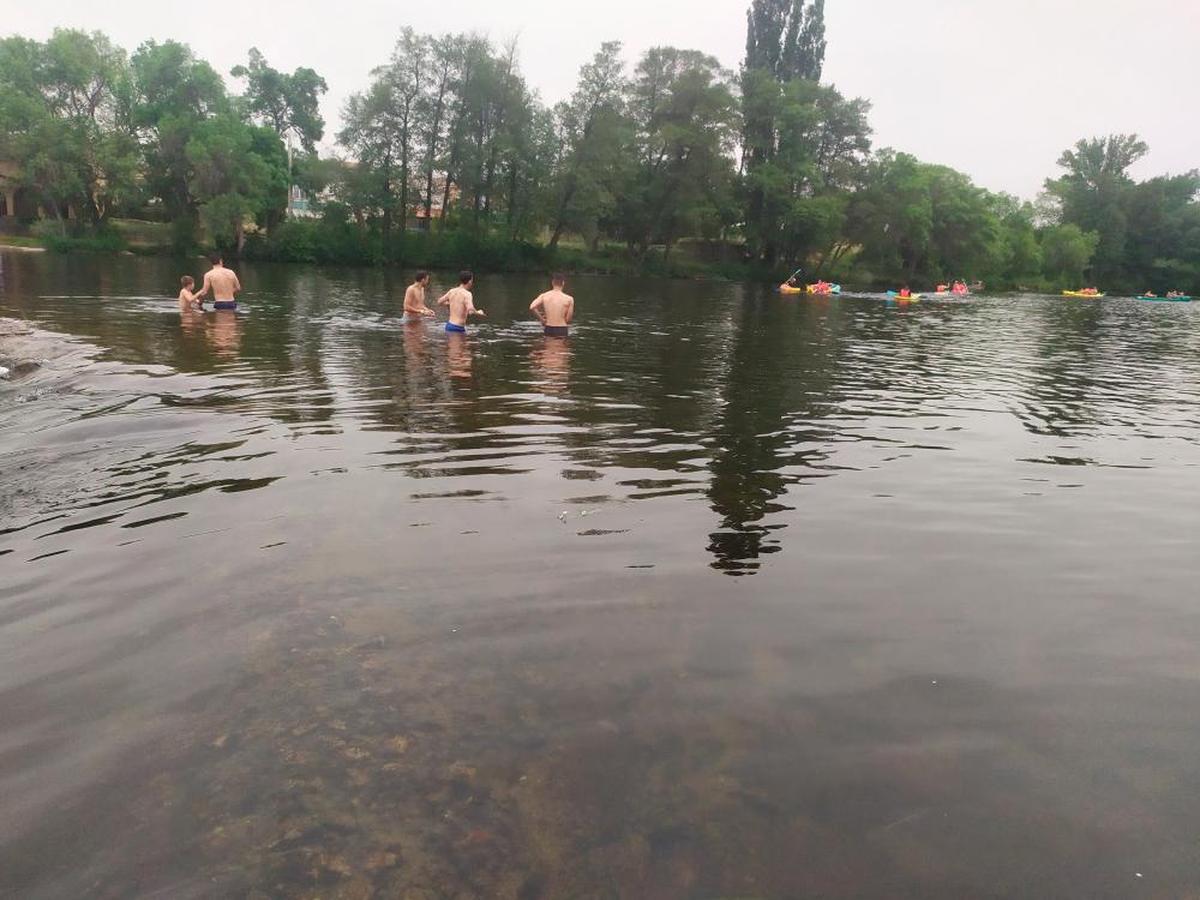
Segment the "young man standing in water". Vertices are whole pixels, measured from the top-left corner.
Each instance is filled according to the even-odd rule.
[[[237,310],[236,293],[241,291],[242,287],[236,273],[232,270],[224,267],[222,255],[218,252],[214,252],[209,257],[212,267],[205,275],[202,289],[194,297],[202,303],[211,291],[214,299],[213,308],[217,310]]]
[[[574,298],[563,291],[565,284],[565,276],[560,273],[554,273],[551,278],[552,289],[538,296],[530,305],[530,310],[542,321],[545,336],[568,337],[569,326],[573,318]]]
[[[435,316],[435,312],[426,305],[426,291],[430,278],[428,273],[424,271],[417,271],[413,283],[407,288],[404,299],[402,322],[407,323],[419,322],[422,318]]]
[[[465,333],[467,320],[472,315],[486,317],[484,310],[476,308],[473,303],[473,296],[471,292],[473,285],[473,272],[464,269],[459,276],[459,285],[446,292],[438,301],[438,305],[447,305],[449,309],[449,320],[446,325],[446,331],[453,333]]]

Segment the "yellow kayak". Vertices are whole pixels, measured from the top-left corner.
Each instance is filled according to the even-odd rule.
[[[785,294],[803,294],[807,292],[806,287],[792,287],[785,285],[781,285],[779,289],[780,293]]]
[[[1061,294],[1065,297],[1084,298],[1089,299],[1098,298],[1102,298],[1106,296],[1104,293],[1089,293],[1077,291],[1070,291],[1064,290]]]

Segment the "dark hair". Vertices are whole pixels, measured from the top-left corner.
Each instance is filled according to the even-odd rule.
[[[469,270],[462,270],[459,274],[459,282],[464,285],[470,283],[474,278],[473,272]]]
[[[419,270],[415,272],[414,279],[414,284],[422,281],[429,277],[429,273],[423,270]]]
[[[209,258],[210,263],[214,265],[218,264],[223,263],[223,257],[221,253],[215,251],[210,253],[208,258]]]
[[[560,286],[565,285],[566,279],[565,275],[559,271],[552,274],[551,279],[552,285]]]
[[[190,275],[185,275],[181,277],[180,283],[182,287],[189,287],[194,286],[194,278]]]

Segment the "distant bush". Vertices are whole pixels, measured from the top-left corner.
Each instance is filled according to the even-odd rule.
[[[542,245],[483,230],[450,227],[444,230],[394,232],[386,242],[377,228],[359,226],[345,209],[330,203],[321,218],[287,220],[266,231],[248,233],[242,255],[246,260],[346,266],[395,266],[447,270],[469,267],[481,272],[546,272],[557,269],[579,274],[635,275],[691,279],[708,278],[777,282],[786,275],[763,263],[743,261],[740,245],[730,242],[680,243],[668,255],[660,245],[638,258],[622,243],[602,243],[593,250],[580,241],[565,242],[554,250]],[[120,252],[194,254],[204,243],[191,221],[181,218],[168,224],[124,219],[98,230],[83,229],[70,222],[66,235],[56,220],[35,223],[35,238],[46,248],[59,252]]]
[[[126,242],[120,234],[111,228],[85,229],[69,223],[65,232],[62,224],[54,220],[41,220],[33,224],[32,233],[47,250],[59,253],[106,253],[119,252],[126,249]]]

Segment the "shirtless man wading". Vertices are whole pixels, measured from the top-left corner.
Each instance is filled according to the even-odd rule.
[[[418,271],[415,275],[413,283],[406,290],[404,301],[402,322],[407,323],[419,322],[422,318],[435,316],[435,312],[426,305],[425,297],[430,278],[426,271]]]
[[[563,291],[565,284],[565,276],[556,272],[552,277],[552,289],[538,296],[531,304],[530,309],[542,322],[545,336],[564,337],[568,336],[570,324],[573,318],[574,298]]]
[[[213,308],[217,310],[236,310],[237,306],[235,294],[243,289],[235,271],[224,267],[221,253],[214,253],[209,256],[212,267],[205,275],[202,289],[195,295],[195,299],[202,302],[211,292],[213,298]]]
[[[464,333],[468,317],[473,315],[481,317],[486,317],[484,310],[476,308],[473,303],[473,297],[471,291],[473,284],[473,272],[464,269],[459,276],[459,285],[446,292],[437,302],[439,306],[444,305],[449,306],[449,320],[445,327],[447,332],[456,333]]]

